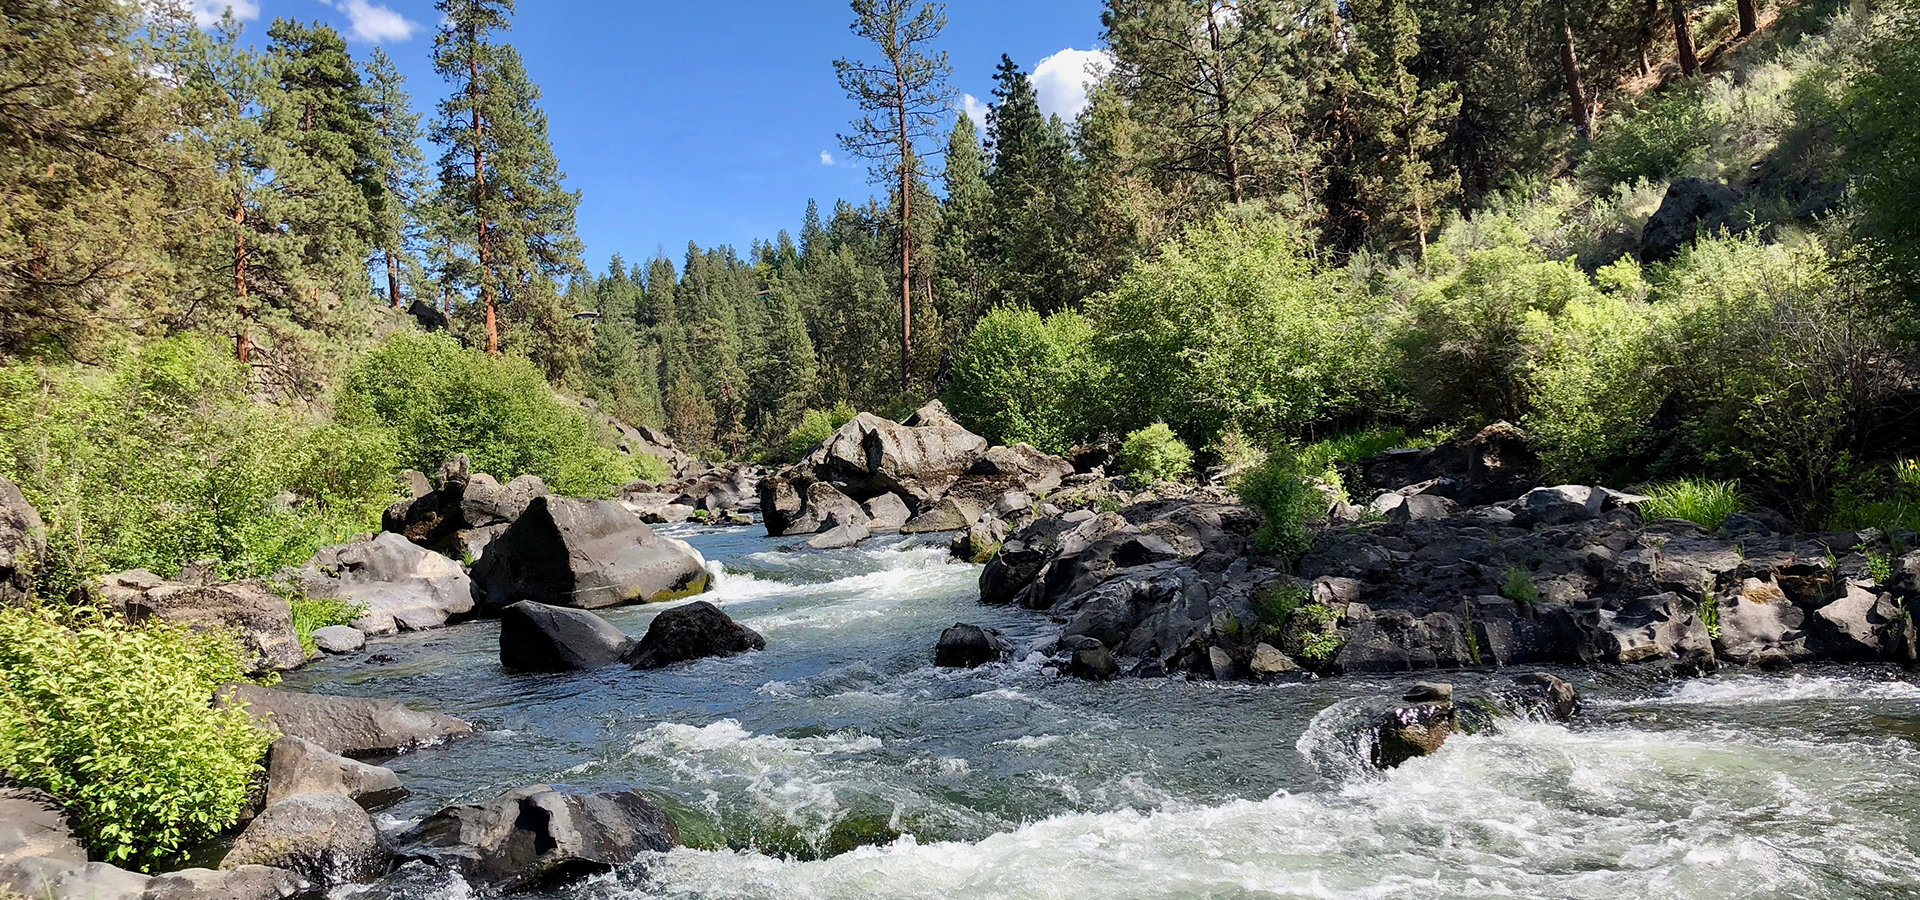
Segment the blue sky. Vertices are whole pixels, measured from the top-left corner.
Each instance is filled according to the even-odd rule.
[[[599,271],[614,251],[635,262],[663,249],[677,261],[691,238],[704,246],[731,243],[744,252],[752,239],[799,227],[807,199],[817,198],[825,211],[841,196],[858,202],[875,193],[861,164],[843,159],[836,139],[854,112],[835,82],[831,60],[870,52],[847,30],[852,16],[845,0],[741,0],[699,3],[640,0],[520,0],[511,39],[544,92],[554,142],[571,187],[585,193],[578,221],[588,264]],[[943,43],[952,60],[954,89],[984,100],[1002,52],[1031,71],[1053,56],[1036,81],[1044,107],[1070,113],[1079,101],[1086,56],[1059,52],[1098,48],[1100,0],[951,0]],[[189,0],[212,14],[230,4],[249,24],[249,39],[264,42],[264,25],[277,16],[330,22],[347,35],[358,57],[378,43],[397,60],[421,109],[428,112],[444,90],[429,64],[436,14],[432,0]]]

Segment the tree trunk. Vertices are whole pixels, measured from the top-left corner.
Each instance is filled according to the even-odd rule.
[[[1653,69],[1650,53],[1655,41],[1656,32],[1660,17],[1660,0],[1647,0],[1645,10],[1640,29],[1640,72],[1642,76],[1652,75]]]
[[[1754,34],[1758,29],[1758,19],[1757,0],[1737,0],[1737,6],[1739,21],[1739,27],[1738,36],[1745,37]]]
[[[1593,135],[1593,125],[1592,110],[1584,90],[1572,30],[1565,18],[1563,8],[1563,41],[1561,54],[1565,80],[1565,85],[1571,107],[1572,119],[1578,138],[1591,139]]]
[[[1700,66],[1690,26],[1690,15],[1684,4],[1684,0],[1670,0],[1670,10],[1675,32],[1677,50],[1682,74],[1689,77],[1699,74]]]
[[[236,310],[239,318],[235,339],[236,358],[243,365],[250,363],[252,346],[247,327],[249,312],[247,305],[249,299],[247,282],[248,276],[247,265],[248,259],[244,228],[245,209],[243,204],[237,204],[233,216],[236,225],[234,274],[237,300]]]
[[[898,88],[896,109],[902,155],[900,175],[901,245],[902,290],[901,297],[902,321],[901,362],[901,388],[903,397],[910,392],[912,331],[911,253],[912,239],[911,216],[911,192],[914,166],[908,126],[904,78],[895,81]]]
[[[474,145],[473,150],[475,178],[473,201],[477,224],[477,253],[480,265],[480,278],[479,293],[485,312],[487,351],[490,355],[499,355],[499,338],[493,288],[492,258],[490,248],[489,223],[484,210],[485,178],[484,128],[479,108],[480,79],[477,25],[469,32],[470,50],[469,64],[470,78],[468,90]]]
[[[1207,17],[1210,46],[1213,52],[1215,61],[1214,81],[1216,90],[1216,109],[1221,118],[1223,150],[1227,168],[1226,177],[1232,204],[1239,205],[1245,202],[1244,182],[1230,117],[1231,105],[1224,73],[1218,63],[1222,51],[1221,40],[1217,18],[1210,12]]]
[[[399,277],[397,272],[396,251],[392,248],[387,248],[385,252],[385,265],[391,305],[394,309],[402,308],[402,295]]]

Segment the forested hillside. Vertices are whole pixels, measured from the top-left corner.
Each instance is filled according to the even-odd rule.
[[[356,59],[330,27],[284,20],[247,32],[233,18],[202,31],[182,8],[110,0],[18,0],[0,25],[0,355],[0,467],[45,511],[73,573],[219,557],[236,570],[265,570],[362,526],[391,498],[390,470],[539,432],[538,449],[497,451],[501,477],[530,472],[589,491],[649,473],[602,449],[575,405],[527,386],[544,381],[713,458],[780,458],[850,407],[900,413],[935,395],[988,437],[1062,451],[1164,422],[1210,466],[1353,432],[1442,433],[1510,419],[1539,434],[1554,469],[1634,483],[1689,475],[1729,479],[1808,520],[1860,514],[1892,489],[1890,461],[1913,448],[1910,314],[1916,263],[1915,12],[1911,3],[1520,3],[1110,0],[1101,21],[1110,59],[1075,122],[1043,115],[1029,74],[1003,58],[983,130],[954,109],[937,5],[860,0],[852,13],[876,60],[837,63],[854,114],[846,149],[872,162],[880,196],[809,203],[795,226],[745,248],[689,246],[679,258],[616,255],[605,273],[583,271],[575,210],[535,82],[511,44],[512,0],[444,0],[432,58],[442,84],[405,85],[381,50]],[[912,108],[886,106],[903,85]]]

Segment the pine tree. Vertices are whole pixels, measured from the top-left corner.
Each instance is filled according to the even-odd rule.
[[[987,180],[991,193],[992,222],[987,253],[994,262],[993,294],[998,301],[1050,312],[1074,304],[1084,295],[1084,279],[1079,278],[1074,244],[1080,221],[1080,176],[1063,121],[1042,115],[1030,78],[1004,54],[996,76],[995,101],[988,110],[988,137],[993,164]]]
[[[265,111],[267,130],[289,144],[293,157],[306,166],[305,179],[328,194],[331,202],[311,210],[312,220],[301,225],[308,232],[323,231],[311,242],[316,253],[330,258],[365,259],[356,249],[371,245],[377,234],[373,209],[386,189],[377,153],[377,127],[371,109],[371,97],[341,35],[326,24],[305,25],[288,19],[276,19],[268,29],[270,64],[279,86],[276,102]]]
[[[959,116],[949,137],[945,158],[944,178],[947,196],[936,246],[940,261],[939,272],[938,308],[942,316],[967,328],[982,313],[988,282],[982,257],[992,214],[992,195],[987,182],[987,164],[980,139],[971,117]]]
[[[1353,186],[1354,214],[1363,233],[1353,237],[1383,239],[1388,245],[1411,241],[1424,260],[1428,235],[1439,223],[1438,211],[1458,193],[1459,175],[1439,155],[1446,131],[1461,108],[1457,90],[1450,82],[1425,87],[1409,67],[1420,51],[1420,27],[1406,0],[1349,0],[1348,7],[1353,20],[1349,51],[1332,90],[1352,147],[1345,174]]]
[[[390,303],[395,309],[403,307],[402,283],[417,277],[420,266],[416,249],[427,231],[420,205],[429,201],[424,156],[419,143],[424,135],[401,74],[385,51],[375,47],[366,68],[369,109],[374,122],[373,158],[380,173],[381,188],[372,207],[375,241],[380,250]]]
[[[485,317],[485,346],[489,353],[499,353],[497,237],[494,230],[509,217],[506,194],[489,183],[490,173],[500,168],[496,159],[488,169],[500,141],[498,134],[510,113],[502,107],[508,101],[495,86],[501,53],[491,38],[509,27],[513,0],[439,0],[435,7],[444,17],[434,48],[434,70],[455,89],[440,105],[431,138],[445,148],[439,166],[446,231],[458,247],[444,262],[444,274],[455,289],[473,288]]]

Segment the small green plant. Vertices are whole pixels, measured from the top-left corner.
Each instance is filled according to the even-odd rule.
[[[1642,516],[1647,523],[1664,519],[1684,519],[1710,529],[1718,529],[1727,518],[1744,507],[1746,500],[1736,482],[1684,479],[1650,487],[1645,492],[1648,499],[1641,507]]]
[[[1343,638],[1337,629],[1333,627],[1338,621],[1341,612],[1323,604],[1311,603],[1298,608],[1293,617],[1301,622],[1301,658],[1312,664],[1319,665],[1329,661],[1343,644]]]
[[[244,653],[231,634],[160,622],[139,625],[90,609],[64,611],[0,609],[0,768],[61,801],[96,859],[146,869],[178,861],[186,851],[237,822],[271,739],[243,708],[213,706],[209,701],[219,685],[242,678]]]
[[[1708,592],[1701,600],[1698,607],[1698,614],[1710,638],[1714,640],[1719,640],[1721,636],[1720,613],[1718,601],[1712,593]]]
[[[1119,513],[1126,507],[1118,496],[1110,494],[1101,494],[1093,500],[1096,511],[1100,513]]]
[[[1172,431],[1165,423],[1156,423],[1129,434],[1121,446],[1119,461],[1123,472],[1148,482],[1177,481],[1190,471],[1194,453]]]
[[[1539,602],[1540,593],[1529,569],[1520,565],[1514,565],[1507,570],[1505,583],[1502,588],[1502,595],[1511,600],[1522,603],[1531,604]]]
[[[1893,576],[1892,561],[1887,554],[1876,552],[1870,552],[1866,554],[1868,576],[1878,585],[1888,585],[1892,580]]]
[[[1277,633],[1284,627],[1288,620],[1309,598],[1307,587],[1297,583],[1286,583],[1276,586],[1270,586],[1257,591],[1252,598],[1252,610],[1265,631]]]
[[[1242,475],[1233,487],[1242,501],[1262,514],[1262,523],[1255,537],[1255,547],[1261,553],[1278,557],[1291,566],[1312,547],[1312,537],[1304,523],[1318,512],[1323,512],[1320,494],[1308,485],[1296,456],[1288,452],[1276,451],[1260,466]]]
[[[801,419],[787,434],[786,450],[789,460],[798,460],[812,447],[824,441],[857,416],[855,408],[843,401],[829,411],[809,409],[802,414]]]
[[[344,601],[325,599],[311,599],[302,597],[290,599],[293,623],[302,648],[310,656],[318,651],[312,633],[323,628],[349,624],[367,614],[366,606]]]
[[[1478,630],[1474,622],[1470,619],[1465,623],[1464,632],[1465,645],[1472,663],[1476,667],[1482,665],[1482,655],[1478,637]]]

